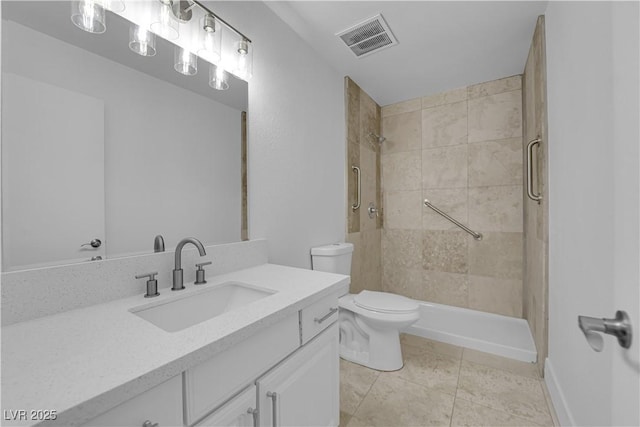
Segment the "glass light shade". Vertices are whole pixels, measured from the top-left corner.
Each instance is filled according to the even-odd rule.
[[[154,56],[156,53],[155,43],[156,45],[156,36],[152,33],[144,28],[134,24],[131,24],[129,34],[129,46],[132,51],[142,56]]]
[[[126,8],[125,4],[123,0],[101,0],[101,2],[104,8],[110,11],[117,13],[123,12]]]
[[[200,24],[202,41],[197,53],[202,58],[211,63],[216,64],[220,61],[221,55],[221,46],[222,32],[220,28],[220,25],[212,15],[205,15],[200,20]]]
[[[227,90],[229,87],[229,76],[227,72],[221,67],[211,64],[209,71],[209,86],[217,90]]]
[[[100,34],[106,32],[105,16],[105,12],[101,4],[94,0],[71,1],[71,21],[79,28],[90,33]]]
[[[177,46],[174,49],[174,69],[178,72],[184,75],[191,76],[197,74],[197,56],[189,51]]]
[[[179,36],[179,23],[174,17],[170,1],[166,0],[159,0],[158,14],[155,20],[150,25],[151,30],[162,37],[167,40],[176,40]]]
[[[253,48],[250,42],[246,40],[242,40],[236,43],[234,53],[236,56],[234,63],[234,69],[232,70],[233,74],[246,81],[252,77],[252,64]]]

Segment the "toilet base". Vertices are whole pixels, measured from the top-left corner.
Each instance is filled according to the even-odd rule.
[[[340,357],[345,360],[379,371],[396,371],[402,369],[404,365],[401,349],[398,336],[397,345],[385,339],[384,351],[380,352],[380,346],[373,346],[378,348],[373,354],[383,355],[385,357],[370,357],[372,353],[365,351],[359,351],[349,348],[343,344],[340,345]]]

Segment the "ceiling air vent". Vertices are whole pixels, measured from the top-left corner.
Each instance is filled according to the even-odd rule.
[[[368,55],[386,47],[394,46],[398,43],[381,14],[377,15],[347,29],[336,34],[350,49],[357,57]]]

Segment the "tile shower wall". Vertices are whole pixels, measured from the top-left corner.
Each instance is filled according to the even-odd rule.
[[[544,26],[544,15],[538,18],[523,78],[523,106],[524,130],[523,149],[526,149],[527,142],[540,136],[541,142],[534,151],[534,191],[542,195],[540,205],[524,195],[524,239],[523,298],[523,317],[528,321],[538,353],[538,368],[541,375],[544,368],[544,362],[547,356],[548,328],[548,240],[549,229],[548,206],[549,194],[547,165],[548,161],[548,148],[546,98],[546,60]]]
[[[387,139],[381,149],[382,183],[384,206],[384,223],[382,238],[383,289],[417,299],[517,317],[522,317],[522,262],[523,244],[521,76],[513,76],[382,107],[382,133]],[[484,240],[478,241],[422,204],[425,198],[444,211],[484,235]]]
[[[347,137],[347,159],[346,172],[348,179],[347,227],[348,225],[347,241],[354,244],[351,287],[350,292],[357,293],[364,289],[373,290],[382,290],[381,279],[382,274],[381,263],[381,239],[382,217],[370,219],[366,210],[372,201],[377,207],[381,205],[380,145],[375,137],[369,136],[372,132],[379,135],[381,126],[381,108],[359,86],[347,76],[345,82]],[[354,211],[351,207],[357,199],[357,185],[356,176],[351,167],[356,165],[361,171],[361,207]]]

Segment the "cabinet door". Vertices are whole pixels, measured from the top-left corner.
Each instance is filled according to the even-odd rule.
[[[255,427],[257,414],[256,407],[256,386],[251,386],[196,425],[198,427],[215,427],[219,426],[234,427]]]
[[[146,421],[151,426],[157,423],[158,427],[183,426],[182,380],[180,374],[171,379],[133,398],[85,423],[82,427],[95,427],[144,426]]]
[[[263,377],[257,380],[260,426],[337,426],[339,422],[339,376],[338,325],[335,323]]]

